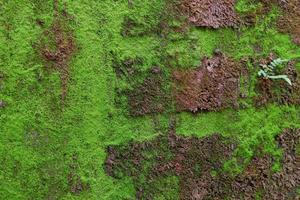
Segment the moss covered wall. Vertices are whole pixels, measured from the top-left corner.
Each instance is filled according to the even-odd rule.
[[[285,105],[271,104],[257,109],[249,98],[256,95],[255,87],[257,66],[249,63],[249,69],[253,71],[248,99],[244,101],[245,109],[229,109],[219,112],[200,113],[194,114],[184,112],[180,113],[175,111],[174,102],[170,101],[163,113],[134,117],[129,115],[126,92],[143,82],[149,70],[154,66],[158,66],[162,69],[165,79],[165,90],[170,89],[172,69],[190,69],[198,67],[205,56],[211,57],[215,49],[219,49],[227,55],[237,60],[250,57],[255,61],[274,53],[280,58],[293,59],[300,57],[300,47],[293,43],[289,35],[277,31],[276,20],[282,11],[274,4],[267,14],[256,16],[257,20],[253,25],[218,29],[202,28],[186,25],[185,17],[178,14],[172,6],[177,2],[170,0],[67,0],[59,1],[58,10],[67,12],[64,21],[72,32],[76,45],[76,50],[69,62],[69,71],[68,92],[64,105],[61,104],[61,83],[59,72],[47,68],[47,64],[40,55],[37,46],[44,31],[48,30],[54,19],[53,1],[32,0],[0,1],[0,100],[6,105],[0,108],[0,199],[134,199],[135,191],[132,181],[129,177],[117,180],[104,173],[103,164],[107,155],[106,150],[107,146],[125,144],[132,140],[137,141],[145,141],[167,132],[170,116],[176,116],[178,122],[176,132],[181,135],[202,137],[216,132],[226,136],[238,138],[240,145],[236,153],[245,158],[245,164],[249,161],[257,145],[262,145],[265,151],[274,155],[278,158],[275,168],[279,169],[281,154],[275,143],[274,137],[287,128],[300,128],[299,106],[295,105]],[[127,74],[117,77],[115,66],[127,60],[140,60],[133,68],[138,74],[131,77]],[[260,4],[245,0],[239,0],[236,5],[237,11],[242,14],[259,9]],[[259,46],[260,51],[255,51],[255,46]],[[242,170],[240,165],[234,170]]]

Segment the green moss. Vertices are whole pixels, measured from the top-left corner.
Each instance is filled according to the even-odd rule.
[[[161,115],[132,118],[128,116],[128,109],[125,103],[119,108],[114,103],[117,98],[127,99],[116,95],[115,89],[125,89],[133,87],[129,81],[117,79],[113,66],[116,60],[123,61],[127,59],[142,59],[141,63],[136,66],[140,73],[135,84],[144,80],[147,70],[154,66],[160,66],[166,75],[165,89],[170,89],[169,75],[174,68],[197,68],[204,56],[211,56],[216,48],[238,60],[244,57],[250,57],[257,60],[273,52],[282,58],[289,59],[300,57],[300,48],[292,43],[290,37],[277,31],[276,20],[281,13],[276,7],[266,16],[259,18],[254,26],[236,29],[228,28],[216,30],[192,27],[181,33],[173,30],[184,22],[184,17],[175,18],[173,13],[168,8],[169,1],[155,0],[116,1],[112,0],[68,1],[59,2],[59,10],[66,9],[69,14],[69,25],[77,45],[77,50],[70,63],[70,78],[66,106],[62,109],[60,101],[61,88],[59,74],[46,70],[43,62],[39,56],[35,45],[39,40],[43,31],[47,30],[53,21],[53,1],[31,0],[19,0],[18,3],[11,1],[0,1],[0,76],[0,99],[6,102],[6,107],[0,110],[0,161],[0,196],[7,199],[100,199],[129,199],[134,197],[135,193],[132,180],[125,177],[117,181],[105,174],[102,166],[105,159],[107,145],[124,144],[132,140],[145,141],[167,132],[170,117],[174,110],[173,106]],[[227,163],[234,166],[236,171],[241,170],[243,165],[248,162],[257,146],[263,146],[264,151],[273,155],[279,160],[281,153],[276,146],[273,138],[285,128],[299,127],[299,107],[270,105],[261,109],[253,108],[250,98],[245,101],[249,108],[242,110],[227,110],[220,112],[200,113],[196,115],[185,113],[176,114],[179,119],[177,132],[187,136],[194,135],[201,137],[217,132],[238,140],[239,146],[235,154],[244,158],[244,162],[240,164],[234,159]],[[159,191],[155,199],[178,199],[178,177],[167,177],[154,184]],[[77,156],[77,166],[76,173],[90,188],[77,196],[71,193],[68,178],[73,155]],[[236,8],[239,13],[253,12],[261,6],[253,1],[238,1]],[[250,85],[249,98],[254,96],[255,76]],[[128,34],[124,34],[124,28],[128,28],[126,19],[130,19]],[[255,71],[255,66],[249,64],[248,68]],[[279,169],[275,162],[274,169]],[[259,46],[261,51],[255,50]]]
[[[248,163],[254,154],[258,146],[262,147],[265,153],[270,154],[276,158],[276,162],[274,164],[274,170],[278,169],[278,166],[280,162],[281,155],[281,151],[277,146],[275,140],[275,136],[282,132],[284,129],[293,127],[298,128],[300,124],[297,120],[299,116],[299,109],[295,107],[271,105],[265,108],[259,109],[250,108],[236,111],[232,110],[227,110],[220,112],[201,113],[196,115],[185,113],[180,114],[180,122],[177,129],[178,133],[187,136],[194,135],[198,137],[202,137],[214,133],[219,133],[227,137],[236,138],[239,146],[235,152],[235,157],[242,158],[242,162],[236,163],[237,161],[234,159],[228,162],[225,166],[225,168],[239,172],[244,165]]]
[[[232,38],[235,38],[235,32],[231,29],[222,29],[216,30],[200,28],[193,27],[185,33],[184,32],[184,36],[177,33],[172,33],[169,35],[170,39],[166,48],[167,54],[171,61],[170,65],[175,68],[194,68],[199,66],[202,60],[205,56],[210,57],[212,56],[215,49],[218,49],[226,53],[226,49],[231,47]]]
[[[300,48],[293,43],[292,42],[290,36],[278,32],[276,23],[277,19],[280,15],[280,11],[276,7],[272,7],[274,8],[265,16],[260,17],[253,27],[242,27],[239,32],[240,32],[239,39],[233,42],[234,48],[231,49],[235,50],[229,53],[237,59],[244,57],[266,57],[271,53],[275,53],[278,57],[282,58],[291,59],[298,57],[300,53]]]
[[[180,195],[179,190],[180,192],[179,185],[179,181],[177,176],[167,176],[169,177],[165,177],[158,180],[157,181],[158,187],[157,185],[157,190],[153,199],[158,200],[178,200],[180,199]]]
[[[259,200],[263,199],[262,194],[262,192],[261,191],[257,191],[255,196],[255,200]]]
[[[262,4],[254,0],[238,0],[235,5],[236,11],[241,14],[249,13],[253,13],[254,12],[259,8],[263,5]]]

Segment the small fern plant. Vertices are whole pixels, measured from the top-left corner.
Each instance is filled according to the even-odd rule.
[[[266,65],[261,65],[261,69],[258,73],[259,78],[260,77],[264,77],[270,79],[282,79],[286,81],[289,85],[292,85],[292,83],[290,79],[289,79],[287,75],[276,75],[276,73],[275,72],[277,67],[286,62],[288,62],[288,60],[283,59],[280,58],[273,60],[270,64]]]

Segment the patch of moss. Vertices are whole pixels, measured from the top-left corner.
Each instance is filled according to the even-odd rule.
[[[280,164],[281,152],[278,148],[275,142],[275,137],[286,128],[296,127],[300,127],[300,123],[298,122],[299,112],[298,108],[290,106],[281,106],[271,105],[267,107],[259,109],[251,108],[236,111],[232,110],[226,110],[222,112],[199,113],[195,115],[186,113],[180,114],[180,120],[177,129],[178,134],[182,134],[186,136],[194,135],[198,137],[206,136],[207,134],[218,133],[228,137],[236,138],[239,144],[234,156],[240,160],[234,159],[230,161],[225,165],[226,169],[239,172],[247,164],[254,154],[257,147],[263,148],[264,152],[270,154],[276,158],[276,162],[274,164],[274,170]]]
[[[276,22],[280,14],[280,10],[274,6],[273,9],[265,16],[260,17],[257,21],[254,26],[246,27],[241,27],[239,31],[239,35],[238,39],[233,41],[234,48],[231,49],[235,50],[229,53],[237,59],[244,57],[250,57],[254,58],[258,57],[266,57],[271,53],[275,53],[281,58],[292,59],[298,57],[300,52],[300,48],[293,43],[288,35],[277,32],[277,26]]]
[[[235,8],[238,13],[241,14],[253,13],[254,12],[263,5],[259,2],[255,0],[238,0],[235,5]]]

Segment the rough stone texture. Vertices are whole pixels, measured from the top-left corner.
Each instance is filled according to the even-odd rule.
[[[256,106],[261,106],[265,105],[269,103],[275,103],[293,105],[300,105],[300,82],[299,75],[295,67],[295,61],[290,61],[282,72],[278,72],[281,74],[284,74],[288,76],[292,83],[292,85],[287,84],[284,80],[272,80],[264,78],[259,78],[256,88],[258,96],[254,98]],[[277,57],[272,54],[266,59],[259,60],[261,64],[268,64]]]
[[[278,25],[279,31],[283,33],[287,33],[291,35],[293,41],[298,45],[300,45],[300,1],[298,0],[259,0],[262,2],[263,6],[263,10],[262,14],[267,14],[271,9],[274,5],[278,6],[282,9],[282,13],[278,20]]]
[[[202,139],[181,137],[171,133],[168,137],[162,136],[150,142],[140,143],[132,143],[129,145],[118,150],[111,147],[108,148],[108,155],[104,167],[107,174],[116,178],[120,178],[120,174],[125,174],[132,177],[134,180],[137,193],[137,199],[153,199],[153,195],[156,191],[151,190],[153,182],[161,177],[167,176],[170,174],[174,174],[180,177],[180,189],[181,187],[180,199],[198,199],[209,195],[214,186],[213,178],[210,174],[212,170],[218,170],[221,168],[223,160],[229,157],[233,151],[235,145],[225,143],[224,138],[216,134]],[[153,151],[157,152],[155,157],[150,159],[144,156]],[[150,163],[147,161],[151,161],[151,167],[147,172],[143,166],[143,163]],[[141,184],[139,178],[144,177],[147,179]],[[170,157],[167,155],[171,153],[175,156]]]
[[[215,178],[212,174],[213,171],[218,172],[222,167],[223,162],[227,159],[229,159],[236,146],[232,143],[226,143],[224,138],[217,134],[200,139],[194,138],[186,138],[180,137],[174,134],[169,134],[169,144],[175,154],[175,159],[165,165],[169,166],[168,172],[171,170],[180,177],[180,188],[181,190],[180,199],[202,199],[212,197],[214,192],[223,193],[226,188],[223,188],[215,184]]]
[[[150,72],[148,77],[144,80],[144,82],[133,89],[132,91],[128,92],[129,110],[131,115],[134,116],[141,116],[146,114],[157,113],[163,112],[165,109],[167,101],[166,91],[163,88],[163,82],[164,82],[163,78],[164,78],[160,68],[158,67],[153,67]]]
[[[280,147],[283,149],[282,169],[280,172],[272,174],[267,184],[266,191],[265,199],[267,200],[267,195],[269,195],[269,199],[299,199],[299,194],[297,198],[296,189],[300,187],[300,155],[296,153],[296,149],[300,142],[300,129],[295,130],[291,129],[283,132],[277,139]]]
[[[177,104],[177,110],[181,111],[184,110],[188,110],[193,112],[200,111],[214,111],[229,107],[237,107],[237,100],[239,93],[239,84],[240,68],[239,64],[232,61],[232,60],[221,54],[216,54],[212,59],[205,58],[199,68],[195,70],[181,71],[173,71],[174,87],[174,91]]]
[[[278,1],[278,5],[282,8],[283,12],[284,13],[282,17],[280,17],[278,23],[279,29],[281,32],[288,33],[292,36],[293,41],[298,45],[300,45],[300,1],[298,0],[276,0]]]
[[[177,136],[174,131],[170,131],[168,136],[161,136],[151,141],[142,143],[132,143],[125,146],[108,148],[108,156],[104,166],[106,173],[116,178],[120,178],[120,174],[122,173],[133,178],[137,193],[136,199],[153,199],[153,195],[156,191],[151,184],[160,178],[173,174],[179,176],[180,192],[180,199],[189,200],[230,199],[237,200],[246,199],[253,200],[257,198],[258,193],[263,200],[279,200],[300,199],[296,192],[300,185],[300,155],[296,153],[296,149],[300,141],[300,129],[287,129],[281,134],[277,138],[279,148],[283,149],[282,170],[275,173],[272,170],[272,166],[273,160],[271,156],[264,154],[258,149],[258,154],[252,158],[250,163],[242,173],[234,177],[230,176],[222,171],[223,162],[231,157],[232,153],[236,147],[236,144],[228,141],[224,138],[216,134],[200,139],[192,137],[188,138]],[[150,151],[154,156],[149,158]],[[174,156],[168,156],[170,153]],[[142,167],[146,164],[146,168]]]
[[[183,10],[188,16],[188,20],[193,24],[197,26],[217,28],[234,26],[237,22],[237,15],[234,9],[234,0],[183,0],[182,4],[181,6]]]

